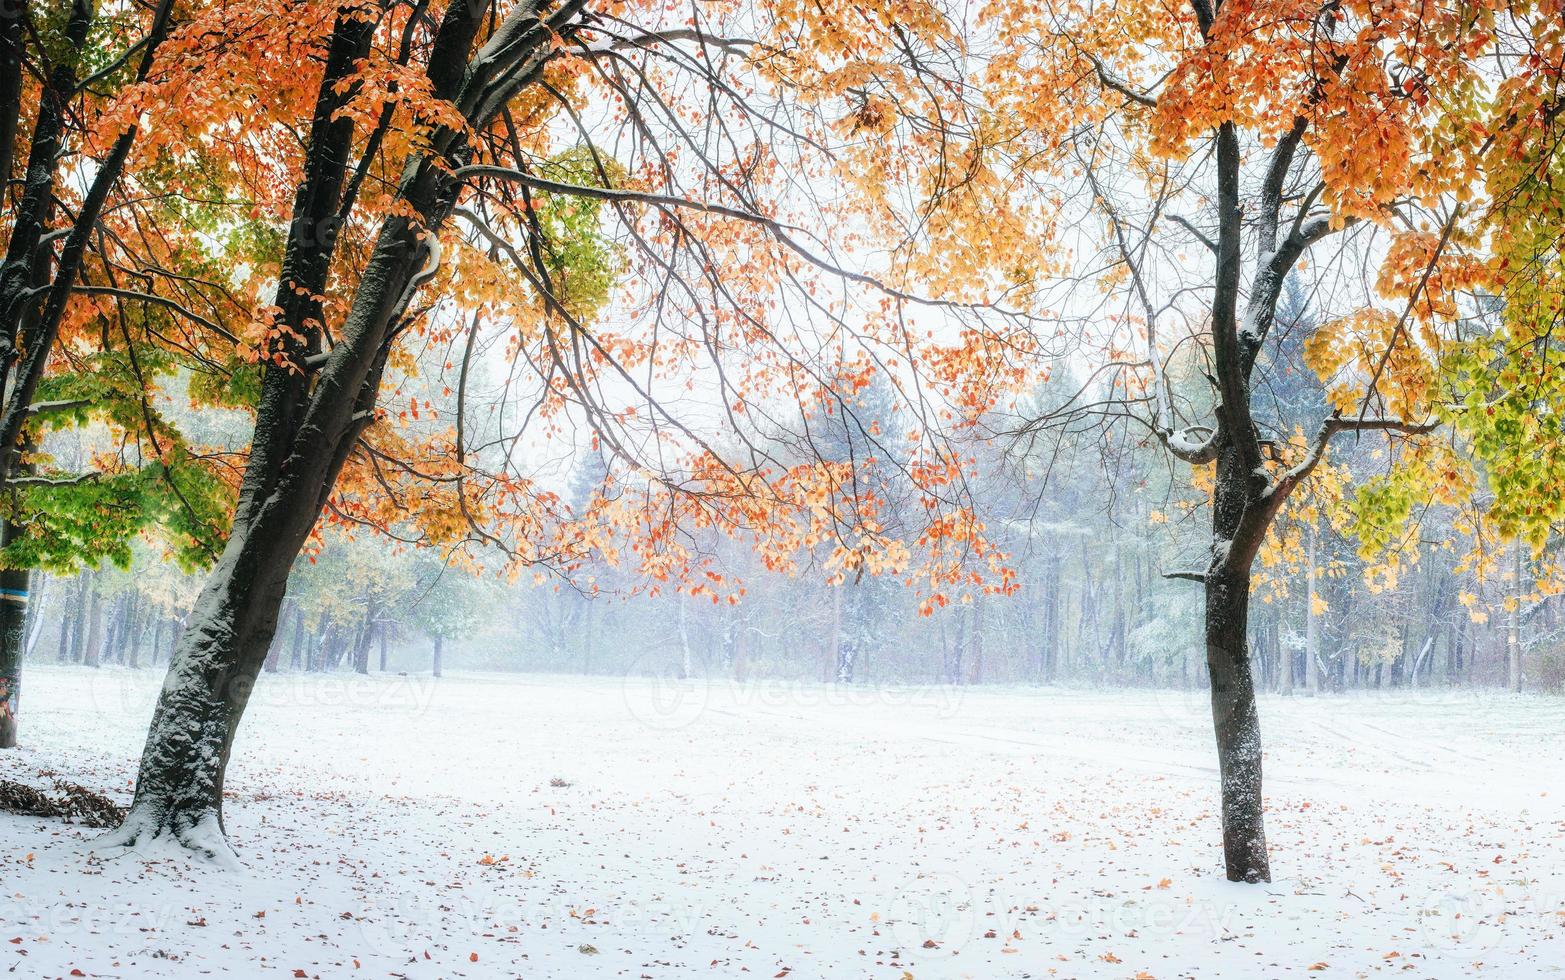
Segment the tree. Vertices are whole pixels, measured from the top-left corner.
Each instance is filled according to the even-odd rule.
[[[909,327],[909,305],[960,317],[964,310],[887,286],[867,305],[846,290],[877,287],[875,278],[834,261],[820,201],[790,202],[778,169],[816,160],[834,125],[820,123],[858,79],[922,71],[918,49],[945,44],[950,31],[933,9],[912,33],[892,31],[902,7],[835,12],[778,8],[715,10],[715,22],[668,26],[661,7],[525,2],[501,5],[282,4],[216,9],[184,30],[232,40],[215,68],[155,90],[161,105],[192,107],[156,129],[190,144],[234,124],[256,130],[262,153],[229,170],[260,198],[295,185],[275,293],[248,328],[225,331],[260,370],[254,429],[230,536],[174,653],[143,753],[134,802],[113,842],[129,845],[164,835],[219,860],[232,856],[221,825],[224,770],[250,691],[271,642],[291,566],[321,516],[369,522],[349,489],[374,483],[390,489],[380,501],[428,544],[448,544],[466,534],[506,550],[516,566],[566,573],[587,554],[630,555],[655,588],[673,580],[704,596],[729,584],[681,539],[689,528],[754,536],[774,567],[786,567],[810,540],[836,540],[832,562],[853,574],[902,572],[908,550],[866,519],[847,467],[801,451],[804,462],[781,462],[780,447],[807,451],[807,439],[775,419],[817,412],[843,368],[817,341],[821,329],[853,337],[853,371],[890,370],[919,404],[919,436],[901,464],[919,490],[930,583],[970,583],[962,563],[983,563],[1007,590],[1010,576],[960,495],[965,462],[939,435],[975,384],[909,376],[909,356],[930,342]],[[536,416],[553,431],[578,425],[617,462],[590,506],[577,514],[517,466],[518,427]],[[453,428],[409,438],[431,406],[414,395],[396,415],[382,409],[383,390],[415,372],[400,342],[462,338],[451,391]],[[524,418],[474,415],[474,353],[496,343],[535,383]],[[741,451],[721,454],[680,400],[701,372],[714,380],[721,421]],[[627,327],[616,331],[593,317],[614,299]],[[781,98],[824,75],[836,89]],[[580,111],[598,97],[615,106],[610,114]],[[689,132],[690,118],[704,120],[712,139]],[[862,39],[844,43],[866,20],[877,26]],[[298,153],[278,139],[303,132]],[[723,137],[742,124],[751,142]],[[759,26],[777,41],[741,34]],[[389,441],[415,457],[380,450]],[[436,309],[412,305],[427,292]],[[615,159],[599,148],[624,143]]]
[[[1206,658],[1222,788],[1224,859],[1230,880],[1256,882],[1271,878],[1264,829],[1260,731],[1248,637],[1253,564],[1283,506],[1312,477],[1337,435],[1370,431],[1414,438],[1434,431],[1440,420],[1428,383],[1440,325],[1456,321],[1457,293],[1473,281],[1472,239],[1456,227],[1474,172],[1470,154],[1447,152],[1451,131],[1466,125],[1434,95],[1460,91],[1470,101],[1481,82],[1471,59],[1494,43],[1492,12],[1346,2],[1233,4],[1195,0],[1177,15],[1137,1],[1068,8],[995,6],[997,45],[987,80],[1001,120],[993,137],[996,155],[1058,199],[1060,185],[1074,185],[1101,235],[1099,293],[1069,298],[1066,309],[1087,315],[1068,322],[1119,386],[1107,405],[1075,402],[1054,409],[1065,417],[1135,419],[1171,456],[1197,467],[1211,466],[1210,545],[1201,568],[1173,573],[1203,586]],[[1278,306],[1301,263],[1316,261],[1331,240],[1379,269],[1373,301],[1342,295],[1306,348],[1304,362],[1329,380],[1330,407],[1301,446],[1267,428],[1256,373],[1301,366],[1283,363]],[[1211,394],[1201,402],[1176,401],[1169,379],[1171,357],[1196,341]],[[1439,444],[1410,438],[1405,451],[1438,468]],[[1461,489],[1438,477],[1435,491],[1451,497]],[[1383,231],[1389,242],[1377,246],[1370,230]]]
[[[100,25],[89,3],[79,0],[66,10],[55,8],[39,24],[27,2],[8,5],[0,26],[0,196],[10,197],[17,136],[21,121],[31,115],[33,123],[20,190],[10,211],[4,262],[0,266],[0,495],[25,476],[21,430],[29,417],[49,409],[32,401],[58,332],[97,218],[135,137],[134,125],[117,137],[107,155],[94,163],[96,171],[69,224],[58,257],[53,252],[56,235],[50,228],[65,154],[67,118],[97,73],[82,79],[92,30]],[[16,745],[22,649],[31,568],[5,562],[0,574],[0,749]],[[171,3],[165,2],[154,12],[137,71],[144,76],[167,30]],[[0,542],[8,547],[18,539],[24,526],[15,514],[7,516]],[[39,66],[40,78],[28,78],[31,66]],[[32,101],[32,112],[24,114],[24,102]]]
[[[443,562],[426,561],[420,563],[419,575],[414,588],[417,595],[412,606],[413,622],[432,638],[431,674],[437,678],[442,676],[445,641],[469,636],[481,625],[485,610],[485,590],[479,580]]]
[[[140,128],[133,95],[149,77],[176,22],[171,1],[101,10],[86,0],[43,8],[24,2],[8,5],[0,24],[0,173],[9,203],[4,264],[0,264],[0,499],[6,529],[0,540],[0,586],[7,598],[0,612],[0,748],[15,744],[24,622],[31,579],[38,570],[67,571],[103,561],[127,562],[132,538],[157,526],[181,562],[199,563],[216,553],[229,497],[226,487],[179,430],[150,402],[153,378],[187,367],[161,340],[162,319],[141,306],[150,297],[116,286],[125,244],[138,230],[124,216],[125,201],[149,189],[126,186]],[[121,438],[93,464],[61,470],[49,434],[88,423],[105,425]],[[14,163],[25,158],[25,178],[12,180]],[[31,135],[19,141],[19,123],[31,119]],[[130,311],[114,305],[120,298],[137,300]]]

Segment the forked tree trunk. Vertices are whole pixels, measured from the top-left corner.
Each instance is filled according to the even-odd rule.
[[[362,626],[356,638],[352,659],[353,670],[360,675],[368,675],[369,671],[370,647],[373,627],[367,620]]]

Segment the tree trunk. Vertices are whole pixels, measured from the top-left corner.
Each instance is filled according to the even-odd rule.
[[[223,832],[222,803],[226,766],[250,693],[275,630],[290,570],[352,450],[371,421],[391,341],[410,296],[438,264],[437,235],[455,203],[458,187],[449,170],[472,157],[460,132],[437,130],[438,162],[426,153],[409,159],[398,188],[399,211],[384,219],[326,361],[311,378],[296,369],[297,358],[320,350],[320,294],[326,291],[336,221],[352,152],[352,117],[339,111],[351,94],[339,83],[350,76],[372,40],[374,25],[347,6],[339,14],[329,45],[278,288],[284,350],[296,363],[265,368],[251,448],[235,509],[232,532],[193,609],[175,648],[144,748],[133,804],[108,844],[128,846],[165,835],[219,862],[238,864]],[[524,30],[503,61],[468,63],[485,11],[484,5],[449,4],[436,31],[427,68],[433,98],[450,101],[491,81],[485,70],[527,79],[540,70],[560,32]],[[513,31],[537,15],[525,6],[506,16]],[[493,121],[497,106],[468,121],[480,132]],[[575,16],[581,4],[566,3],[552,17]],[[302,347],[286,337],[306,337]]]
[[[118,663],[121,659],[121,648],[120,644],[124,631],[125,619],[127,611],[127,597],[123,594],[115,598],[111,606],[98,657],[98,662]]]
[[[954,642],[949,649],[948,662],[944,665],[945,683],[954,686],[961,686],[963,679],[963,665],[967,644],[967,624],[963,606],[957,605],[954,612],[956,619],[956,634]]]
[[[35,653],[44,631],[44,614],[52,599],[52,592],[49,588],[50,580],[46,574],[39,573],[32,577],[29,598],[29,607],[32,613],[27,617],[28,621],[23,649],[23,658],[31,658]]]
[[[382,674],[388,671],[388,638],[389,628],[388,623],[383,620],[377,624],[378,649],[378,669]]]
[[[290,654],[290,669],[299,669],[301,665],[301,658],[304,647],[304,609],[296,603],[294,618],[294,626]]]
[[[1060,610],[1061,606],[1059,594],[1060,562],[1057,552],[1052,558],[1045,574],[1044,585],[1046,592],[1042,633],[1040,649],[1039,680],[1043,685],[1052,684],[1056,678],[1058,645],[1060,636]]]
[[[77,579],[76,596],[72,627],[70,663],[83,663],[85,658],[86,615],[89,603],[90,573],[84,569],[78,573]]]
[[[432,668],[432,677],[439,678],[442,676],[443,642],[443,636],[436,634],[433,639]]]
[[[1305,673],[1307,693],[1312,697],[1320,692],[1319,661],[1319,618],[1315,610],[1317,583],[1316,571],[1318,550],[1316,529],[1312,526],[1309,533],[1308,553],[1306,621],[1305,658]]]
[[[1247,575],[1235,575],[1226,581],[1216,577],[1206,583],[1206,627],[1207,661],[1221,782],[1224,857],[1229,880],[1251,882],[1271,881],[1263,821],[1262,754],[1258,716],[1247,643],[1249,583]]]
[[[22,663],[25,643],[30,577],[28,569],[0,569],[0,749],[13,748],[17,743]],[[17,534],[20,529],[6,522],[0,533],[0,546]]]
[[[367,676],[369,671],[370,648],[374,626],[368,614],[365,621],[362,625],[355,639],[355,645],[352,658],[353,668],[356,673]]]
[[[864,598],[861,585],[845,583],[834,588],[834,598],[838,609],[836,635],[836,661],[833,680],[838,683],[853,683],[863,641]],[[846,589],[853,590],[845,597],[841,594]]]
[[[1523,689],[1523,662],[1520,630],[1522,607],[1524,569],[1523,546],[1519,538],[1514,545],[1514,569],[1513,606],[1507,621],[1507,637],[1508,689],[1518,693]]]
[[[57,662],[67,662],[70,654],[71,642],[71,608],[69,597],[60,610],[60,623],[57,656]]]
[[[680,679],[688,679],[694,676],[693,654],[689,635],[686,605],[683,593],[679,593],[676,598],[677,608],[677,624],[681,647],[681,656]]]
[[[222,864],[238,864],[223,832],[222,803],[224,777],[235,734],[272,638],[291,563],[316,515],[276,513],[290,504],[280,495],[263,508],[255,530],[238,525],[201,593],[176,644],[143,751],[134,800],[121,827],[107,837],[107,844],[128,846],[167,835],[184,846]]]
[[[146,617],[144,604],[137,593],[132,592],[132,612],[130,620],[127,625],[128,633],[124,647],[127,667],[131,669],[139,669],[139,657]]]
[[[86,640],[83,652],[83,661],[86,666],[96,668],[100,666],[103,641],[103,622],[101,596],[98,589],[99,572],[92,572],[88,587],[87,603],[89,611]]]
[[[981,592],[973,601],[973,625],[971,633],[971,649],[969,682],[976,685],[983,683],[984,658],[985,654],[984,639],[984,598]]]

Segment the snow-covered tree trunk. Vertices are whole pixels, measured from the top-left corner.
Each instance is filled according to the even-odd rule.
[[[834,682],[849,684],[853,683],[865,632],[865,604],[861,584],[838,585],[835,598],[838,605],[835,667],[834,672]],[[841,594],[846,589],[852,590],[845,597]]]
[[[432,664],[432,677],[439,678],[442,676],[443,642],[443,636],[437,633],[433,639]]]
[[[1213,717],[1218,751],[1222,798],[1223,844],[1229,879],[1256,883],[1270,880],[1263,815],[1261,736],[1247,641],[1249,575],[1237,575],[1209,582],[1206,587],[1206,641]]]
[[[262,514],[274,519],[236,526],[196,603],[170,657],[169,671],[157,703],[141,760],[134,799],[122,826],[105,839],[105,845],[135,846],[164,836],[223,865],[237,863],[223,833],[222,808],[224,777],[235,734],[272,639],[291,563],[315,515],[278,515],[268,508]]]
[[[365,676],[369,674],[370,651],[378,616],[378,604],[374,599],[370,599],[366,607],[365,618],[357,635],[353,655],[353,665],[355,672]]]
[[[1204,581],[1206,660],[1220,775],[1224,858],[1228,880],[1254,883],[1271,881],[1263,815],[1262,745],[1248,640],[1248,622],[1251,560],[1267,525],[1253,520],[1251,474],[1246,470],[1244,453],[1231,440],[1219,450],[1213,496],[1213,559]]]

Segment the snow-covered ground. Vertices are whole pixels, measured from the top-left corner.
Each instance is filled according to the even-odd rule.
[[[1565,973],[1565,702],[1475,693],[1264,701],[1274,884],[1242,887],[1222,880],[1208,711],[1200,694],[1009,689],[873,689],[773,684],[471,675],[445,677],[267,677],[255,695],[228,777],[227,828],[249,870],[227,873],[177,860],[98,856],[88,850],[96,833],[49,820],[0,816],[0,973],[29,976],[506,977],[1014,977],[1545,976]],[[159,674],[31,668],[24,693],[24,750],[0,754],[0,775],[34,781],[43,768],[127,798]]]

